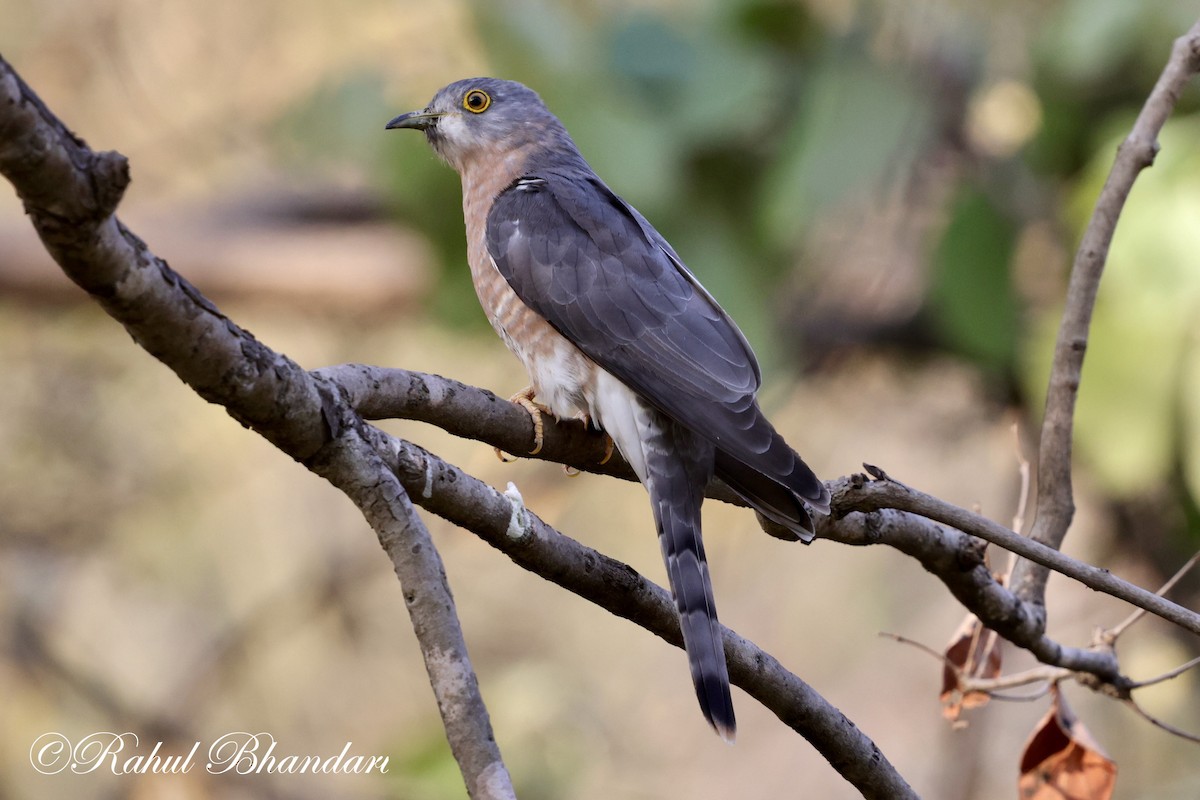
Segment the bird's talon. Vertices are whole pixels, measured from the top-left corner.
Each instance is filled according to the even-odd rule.
[[[535,394],[534,387],[530,386],[510,397],[510,402],[519,405],[529,413],[533,423],[534,431],[534,447],[529,451],[529,455],[536,455],[541,452],[544,442],[544,423],[541,415],[551,413],[549,408],[532,400]]]
[[[614,449],[614,442],[612,438],[606,434],[597,426],[593,426],[592,417],[586,412],[582,411],[575,415],[575,419],[581,422],[589,432],[595,430],[602,433],[604,436],[606,444],[604,457],[597,464],[604,465],[611,459]]]
[[[498,447],[494,447],[495,456],[503,463],[510,463],[516,460],[516,457],[513,457],[506,453]]]
[[[564,464],[562,466],[563,470],[567,477],[575,477],[580,474],[580,470],[570,465]]]
[[[609,435],[605,434],[606,445],[604,457],[599,461],[599,465],[607,464],[612,457],[614,450],[614,441]]]

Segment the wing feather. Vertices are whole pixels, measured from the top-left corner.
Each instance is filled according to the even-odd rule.
[[[618,353],[627,369],[626,383],[648,388],[659,382],[696,388],[706,398],[720,403],[753,395],[759,384],[758,364],[739,329],[659,240],[656,232],[596,179],[574,179],[551,174],[539,176],[538,184],[504,192],[497,199],[489,217],[487,245],[500,270],[520,296],[586,352],[598,355],[606,368],[619,373],[612,361]]]
[[[725,456],[786,487],[823,510],[828,498],[823,486],[762,415],[755,398],[762,377],[755,357],[739,328],[690,273],[662,237],[636,212],[595,177],[547,171],[521,178],[497,197],[487,219],[487,246],[495,264],[519,297],[594,361],[671,418],[713,443]]]

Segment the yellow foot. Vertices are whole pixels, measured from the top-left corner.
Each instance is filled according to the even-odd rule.
[[[605,438],[606,445],[604,457],[598,463],[602,465],[606,464],[611,458],[613,454],[615,445],[613,439],[607,434],[602,432]],[[581,412],[574,417],[583,423],[589,430],[593,427],[591,417],[585,412]],[[567,468],[569,476],[574,476],[579,471],[571,472],[571,468]]]
[[[544,426],[542,414],[552,414],[549,408],[534,401],[535,392],[534,387],[529,386],[511,397],[509,401],[522,407],[530,414],[534,428],[534,446],[529,455],[537,455],[541,450],[544,443]],[[517,459],[508,457],[500,448],[494,448],[496,455],[501,462],[507,463]]]

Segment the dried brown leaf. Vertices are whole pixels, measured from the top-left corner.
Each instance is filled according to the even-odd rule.
[[[957,721],[962,710],[983,706],[989,701],[989,696],[983,692],[971,690],[964,686],[964,678],[994,679],[1000,675],[1002,663],[998,637],[996,633],[983,627],[979,620],[973,615],[968,615],[953,636],[944,653],[943,684],[940,697],[943,707],[943,714],[948,720]]]
[[[1116,764],[1110,760],[1080,721],[1073,715],[1056,685],[1052,690],[1051,708],[1035,728],[1026,745],[1020,766],[1019,793],[1021,800],[1110,800],[1114,790],[1117,772]]]

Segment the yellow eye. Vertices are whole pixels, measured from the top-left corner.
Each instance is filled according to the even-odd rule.
[[[492,101],[490,95],[482,90],[474,89],[467,92],[463,100],[463,108],[474,113],[481,113],[488,109]]]

